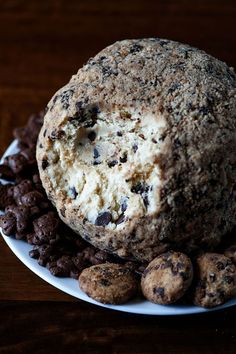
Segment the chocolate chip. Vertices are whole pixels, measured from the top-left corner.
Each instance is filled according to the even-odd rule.
[[[139,52],[143,49],[143,46],[140,45],[135,43],[136,44],[133,44],[130,48],[130,53],[133,54]]]
[[[169,41],[167,40],[158,39],[159,44],[163,47],[167,46]]]
[[[172,83],[168,90],[168,93],[172,93],[178,89],[180,88],[181,84],[177,82],[173,82],[175,83]]]
[[[94,160],[93,165],[98,165],[102,163],[98,161],[95,161]]]
[[[131,188],[131,191],[132,193],[141,194],[145,192],[149,192],[148,191],[150,187],[148,186],[144,183],[138,182],[136,185]]]
[[[134,193],[140,194],[143,193],[144,189],[143,191],[143,186],[140,182],[136,185],[131,187],[131,192]]]
[[[121,210],[123,214],[126,210],[128,205],[128,197],[126,197],[122,199],[121,206]]]
[[[162,287],[154,287],[153,289],[153,293],[159,295],[162,299],[164,297],[165,293],[165,289]]]
[[[120,158],[120,162],[123,163],[127,162],[127,153],[124,153],[122,158],[121,156]]]
[[[230,284],[234,282],[234,278],[231,276],[224,276],[224,281],[228,284]]]
[[[179,262],[177,262],[176,267],[178,271],[182,269],[184,269],[184,267],[185,267],[183,263]]]
[[[123,136],[122,132],[118,131],[117,134],[117,136],[121,137],[122,136]]]
[[[100,157],[100,155],[96,147],[95,149],[94,147],[93,154],[94,159],[96,159]]]
[[[204,116],[208,115],[208,114],[212,113],[212,109],[211,108],[206,106],[203,106],[199,108],[199,113],[203,115]]]
[[[56,131],[58,130],[53,130],[51,133],[50,137],[49,138],[50,140],[55,141],[57,139],[59,140],[65,136],[65,132],[62,130],[60,130]]]
[[[108,225],[111,221],[112,220],[112,216],[110,212],[103,212],[99,214],[95,222],[95,225],[100,226],[104,226]]]
[[[174,144],[175,148],[178,148],[182,146],[181,141],[180,142],[179,138],[177,138],[174,140]]]
[[[224,270],[225,269],[225,265],[221,262],[217,262],[217,264],[216,265],[218,270]]]
[[[157,140],[153,138],[152,137],[152,142],[155,144],[157,144]]]
[[[75,105],[76,109],[76,113],[71,117],[69,117],[69,122],[70,120],[73,124],[77,124],[79,123],[86,128],[93,127],[95,124],[97,119],[97,115],[99,111],[99,107],[95,105],[87,105],[85,109],[84,105],[86,102],[87,104],[86,99],[84,102],[80,101],[76,102]]]
[[[149,200],[147,195],[143,195],[145,196],[142,196],[144,204],[146,208],[149,206]]]
[[[110,168],[111,168],[118,164],[118,161],[116,160],[115,160],[108,162],[109,169]]]
[[[94,105],[90,106],[88,111],[92,120],[95,121],[97,118],[97,116],[100,111],[99,107],[97,105]]]
[[[62,106],[65,110],[66,109],[69,107],[69,101],[72,96],[74,92],[75,91],[71,89],[67,89],[69,90],[64,90],[66,91],[62,92],[61,96],[61,100]]]
[[[53,101],[53,105],[54,105],[59,97],[59,95],[55,95],[53,98],[52,103]]]
[[[74,186],[70,188],[69,188],[71,195],[72,199],[76,199],[78,195],[78,192],[77,192],[75,187]]]
[[[210,273],[209,276],[210,283],[211,281],[212,283],[215,282],[216,278],[216,274],[214,273]]]
[[[110,286],[111,284],[112,283],[108,280],[104,278],[103,278],[99,281],[101,285],[107,287],[105,286]]]
[[[83,109],[83,102],[81,101],[77,101],[75,104],[75,105],[77,112],[81,112]]]
[[[138,145],[136,144],[134,144],[132,148],[133,148],[134,153],[136,153],[136,152],[138,149]]]
[[[136,185],[131,187],[131,192],[133,193],[140,194],[143,200],[144,204],[146,208],[148,207],[149,203],[148,195],[147,194],[150,188],[150,186],[146,185],[145,181],[144,183],[138,182]]]
[[[91,142],[95,140],[96,138],[96,133],[94,131],[90,131],[88,134],[88,138]]]
[[[49,165],[48,160],[47,159],[43,159],[41,165],[42,169],[45,170]]]
[[[107,66],[102,66],[102,70],[103,76],[108,77],[112,75],[116,76],[118,75],[118,71],[117,70],[113,70],[111,67]]]
[[[116,225],[118,225],[124,222],[125,220],[125,215],[123,214],[122,213],[116,221]]]
[[[43,137],[45,137],[47,132],[47,129],[45,129],[43,133]]]
[[[216,295],[217,294],[213,293],[209,292],[211,293],[207,293],[207,296],[211,298],[215,297]]]

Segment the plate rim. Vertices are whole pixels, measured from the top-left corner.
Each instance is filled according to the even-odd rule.
[[[61,278],[53,276],[46,267],[40,266],[37,261],[31,258],[28,253],[28,252],[33,246],[22,240],[17,240],[11,237],[4,235],[0,227],[0,230],[2,237],[15,256],[30,270],[39,277],[52,286],[80,300],[105,308],[128,313],[140,315],[163,316],[168,316],[189,315],[212,312],[228,308],[236,305],[236,297],[226,302],[225,304],[209,309],[192,305],[160,305],[154,304],[146,300],[138,301],[138,299],[132,300],[126,304],[118,305],[103,304],[94,300],[81,291],[77,280],[70,278]],[[9,155],[17,152],[17,140],[13,140],[4,153],[0,161],[1,164],[4,158]],[[77,282],[77,291],[73,290],[70,285]],[[21,248],[27,249],[27,253],[22,254],[19,248]],[[63,283],[67,283],[66,287]],[[153,312],[153,308],[157,310]],[[4,184],[5,181],[1,180]]]

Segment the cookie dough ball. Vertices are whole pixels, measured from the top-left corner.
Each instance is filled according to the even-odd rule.
[[[141,285],[142,291],[144,295],[148,300],[157,304],[167,305],[175,302],[181,298],[189,287],[192,281],[193,276],[193,272],[191,260],[184,254],[179,252],[168,252],[159,256],[152,261],[148,266],[143,273],[141,281]]]
[[[122,265],[109,263],[92,266],[83,270],[79,277],[79,285],[82,291],[83,291],[90,297],[97,301],[102,303],[113,304],[119,304],[127,302],[130,299],[135,296],[137,292],[138,286],[136,278],[132,271],[128,268]]]
[[[198,306],[208,307],[208,308],[223,304],[225,302],[230,298],[236,294],[236,267],[229,258],[223,255],[214,253],[206,253],[197,258],[197,272],[196,276],[197,280],[197,284],[194,291],[194,304]]]
[[[148,39],[125,40],[111,45],[89,60],[72,78],[68,84],[57,92],[49,103],[37,147],[37,157],[41,180],[48,196],[56,207],[63,221],[84,238],[95,246],[123,257],[133,257],[143,261],[149,261],[169,248],[179,246],[183,251],[197,247],[214,247],[235,223],[236,215],[235,185],[236,181],[236,78],[233,70],[224,63],[197,49],[173,41],[152,38]]]
[[[229,247],[224,251],[224,255],[232,260],[233,263],[236,263],[236,244],[234,245],[233,245]]]

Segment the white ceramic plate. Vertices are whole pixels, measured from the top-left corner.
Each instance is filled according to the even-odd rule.
[[[52,276],[46,268],[40,266],[37,261],[29,257],[28,253],[32,248],[32,246],[23,241],[4,236],[1,231],[1,233],[5,241],[16,256],[32,271],[44,280],[55,287],[77,298],[93,304],[115,310],[138,314],[155,315],[180,315],[202,313],[217,310],[236,305],[236,298],[235,298],[223,305],[209,310],[200,307],[185,305],[172,305],[164,306],[153,304],[151,302],[140,299],[136,299],[123,305],[105,305],[97,302],[87,296],[80,289],[76,280],[69,278],[59,278]],[[6,151],[3,157],[17,152],[17,142],[14,140]]]

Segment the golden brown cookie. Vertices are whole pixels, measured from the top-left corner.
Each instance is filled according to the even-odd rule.
[[[83,291],[90,297],[94,299],[99,302],[111,304],[119,304],[127,302],[130,299],[137,293],[138,285],[137,280],[135,276],[130,269],[122,265],[110,263],[105,263],[98,265],[92,266],[83,270],[79,277],[79,285],[82,291]]]
[[[189,287],[192,281],[193,276],[193,272],[191,260],[184,254],[179,252],[168,252],[159,256],[152,261],[148,266],[143,273],[141,281],[141,285],[142,291],[145,297],[150,301],[155,303],[164,305],[173,303],[180,299],[184,294]]]
[[[193,298],[194,304],[199,306],[208,307],[212,307],[223,304],[225,302],[230,298],[236,294],[236,267],[229,258],[221,254],[211,253],[206,253],[197,258],[196,279],[197,283],[194,289]]]

